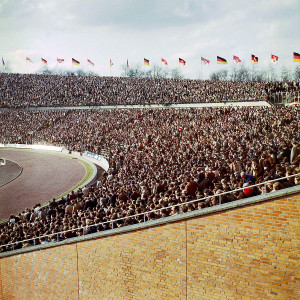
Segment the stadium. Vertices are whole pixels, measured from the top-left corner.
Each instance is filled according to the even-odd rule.
[[[299,295],[299,234],[300,170],[299,122],[300,82],[250,82],[101,77],[21,74],[1,74],[0,125],[1,138],[0,195],[1,218],[0,231],[0,298],[5,299],[256,299],[297,299]]]
[[[21,0],[17,1],[1,0],[0,6],[0,300],[283,300],[300,300],[300,236],[299,232],[300,200],[300,0],[229,1],[203,0],[102,1]]]

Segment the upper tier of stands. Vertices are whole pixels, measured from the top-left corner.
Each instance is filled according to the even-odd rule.
[[[278,99],[273,96],[281,92],[299,93],[300,87],[300,82],[248,82],[226,81],[196,80],[184,80],[166,79],[113,77],[85,76],[70,76],[48,75],[26,74],[8,74],[2,73],[0,76],[0,108],[49,107],[76,106],[96,106],[119,105],[176,104],[187,103],[203,103],[237,101],[253,101]]]

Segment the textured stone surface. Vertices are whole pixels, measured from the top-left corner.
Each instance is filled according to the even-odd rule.
[[[110,236],[1,258],[0,263],[0,299],[180,299],[300,299],[300,258],[299,254],[300,244],[300,194],[280,199],[266,201],[163,225],[147,229]]]

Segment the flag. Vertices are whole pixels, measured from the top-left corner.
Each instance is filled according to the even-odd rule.
[[[258,64],[258,57],[256,57],[256,56],[252,54],[251,57],[251,59],[252,63],[257,64]]]
[[[129,68],[129,63],[127,58],[127,68]]]
[[[61,59],[57,58],[57,62],[60,63],[64,62],[64,59]]]
[[[113,63],[111,59],[110,60],[110,67],[114,66],[113,65]]]
[[[26,60],[32,63],[32,60],[30,58],[26,57]]]
[[[168,65],[167,61],[165,59],[161,58],[161,60],[164,65]]]
[[[93,66],[94,66],[94,64],[91,60],[87,59],[87,62]]]
[[[217,64],[227,64],[227,60],[221,57],[217,56]]]
[[[47,65],[47,61],[45,59],[41,58],[43,64],[46,65]]]
[[[144,58],[144,65],[146,65],[150,66],[150,64],[149,60]]]
[[[72,59],[72,64],[75,65],[80,65],[80,62],[76,60],[73,58]]]
[[[210,62],[210,61],[202,57],[201,56],[201,61],[205,63],[205,64],[209,64]]]
[[[295,52],[293,54],[293,62],[300,62],[300,54]]]
[[[180,58],[179,59],[179,64],[182,64],[184,66],[186,64],[185,60],[184,60]]]
[[[241,62],[240,58],[234,55],[233,54],[233,59],[236,63],[240,63]]]
[[[271,61],[274,63],[278,62],[278,56],[271,54]]]
[[[5,63],[3,57],[2,60],[3,67],[5,67]]]

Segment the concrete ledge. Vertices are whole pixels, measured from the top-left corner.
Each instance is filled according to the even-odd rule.
[[[22,149],[26,149],[43,150],[54,151],[61,152],[62,151],[62,147],[51,146],[45,145],[33,144],[35,145],[29,144],[0,144],[0,148],[9,148]]]
[[[172,216],[142,223],[118,228],[82,236],[68,239],[60,242],[48,243],[43,245],[39,245],[2,253],[0,253],[0,258],[16,255],[29,252],[43,250],[48,248],[61,246],[63,245],[81,242],[124,233],[160,226],[166,224],[180,221],[197,217],[234,209],[245,206],[253,205],[259,203],[276,199],[291,196],[300,193],[300,185],[262,195],[244,199],[235,201],[228,203],[190,212],[185,213]]]
[[[256,106],[271,106],[267,101],[263,100],[236,101],[229,100],[225,102],[209,102],[193,103],[171,104],[156,104],[134,105],[121,105],[87,106],[73,106],[51,107],[33,107],[13,109],[5,108],[0,108],[0,112],[2,110],[10,111],[8,110],[26,110],[30,111],[41,110],[77,110],[84,109],[82,110],[95,109],[101,110],[112,109],[137,109],[152,108],[150,109],[157,108],[193,108],[216,107],[242,107],[247,106],[251,107]]]

